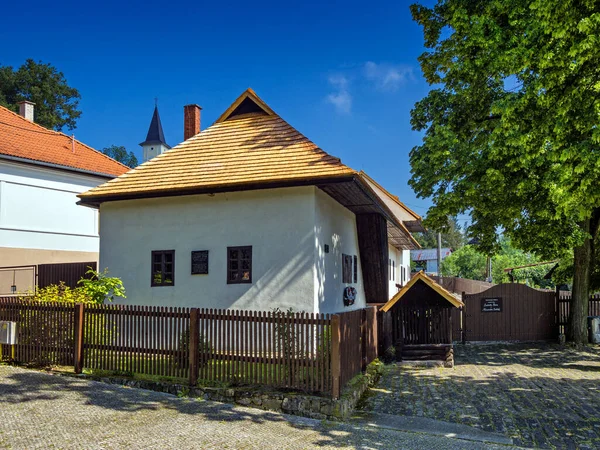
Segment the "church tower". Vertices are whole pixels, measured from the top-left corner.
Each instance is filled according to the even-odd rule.
[[[163,153],[171,147],[166,143],[157,105],[156,104],[150,126],[145,141],[139,144],[143,149],[143,163]]]

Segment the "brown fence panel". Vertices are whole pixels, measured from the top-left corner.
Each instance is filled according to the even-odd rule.
[[[555,292],[536,290],[523,284],[513,283],[508,283],[495,286],[481,293],[464,296],[465,308],[463,319],[466,340],[473,341],[520,340],[547,340],[556,338],[559,332],[556,325],[555,302]]]
[[[451,321],[450,325],[452,333],[452,341],[462,341],[463,337],[463,312],[462,308],[451,308],[451,314],[450,319]]]
[[[72,288],[77,287],[77,284],[80,279],[86,276],[86,272],[91,268],[96,271],[97,267],[97,262],[83,262],[81,263],[69,263],[47,264],[42,264],[38,265],[38,288],[42,288],[62,282],[66,285]]]
[[[557,303],[557,320],[560,334],[566,334],[566,328],[570,313],[570,305],[573,297],[569,296],[561,295]],[[600,316],[600,294],[594,294],[589,298],[588,315],[591,316]]]
[[[84,368],[120,372],[126,374],[137,373],[167,377],[188,378],[189,362],[189,354],[188,350],[190,309],[186,308],[174,308],[120,305],[96,305],[84,307],[84,336],[83,340],[84,358]]]
[[[82,308],[81,313],[81,363],[75,361],[75,305],[33,303],[11,299],[0,302],[0,320],[18,321],[18,346],[2,348],[4,354],[19,362],[37,364],[74,365],[81,368],[126,375],[143,374],[189,380],[192,384],[231,383],[237,385],[263,385],[328,394],[333,394],[332,317],[323,314],[266,312],[121,305],[89,305]],[[338,391],[376,357],[378,352],[377,313],[375,307],[338,314],[340,340],[335,349],[337,357],[336,374]],[[194,330],[194,337],[190,338],[190,330]]]
[[[340,386],[345,386],[347,382],[362,371],[361,331],[362,315],[362,310],[356,310],[339,314],[340,318]]]
[[[74,360],[74,338],[73,334],[74,306],[62,303],[36,303],[8,298],[0,302],[0,319],[17,322],[17,344],[13,346],[5,345],[0,345],[2,352],[2,360],[10,360],[24,364],[32,364],[37,366],[54,365],[72,365]]]

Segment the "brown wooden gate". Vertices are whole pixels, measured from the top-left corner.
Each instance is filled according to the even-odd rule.
[[[465,340],[472,341],[486,341],[519,340],[527,341],[556,339],[558,335],[558,328],[556,319],[555,292],[536,290],[523,284],[511,283],[498,285],[478,294],[464,295],[463,330]]]
[[[90,268],[96,270],[97,266],[96,262],[82,262],[80,263],[68,263],[42,264],[38,265],[38,288],[42,288],[62,282],[67,286],[71,288],[76,288],[80,279],[86,277],[86,273]]]

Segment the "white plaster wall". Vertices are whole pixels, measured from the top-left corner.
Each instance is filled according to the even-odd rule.
[[[400,269],[399,271],[400,252],[396,248],[390,245],[388,248],[389,259],[388,260],[388,270],[389,298],[391,298],[399,291],[395,284],[400,283],[399,278]]]
[[[76,195],[104,182],[105,178],[65,172],[60,170],[0,160],[0,247],[90,252],[98,252],[99,247],[98,226],[98,214],[96,210],[78,206]]]
[[[366,306],[358,241],[355,215],[321,190],[315,187],[315,256],[316,260],[315,271],[315,309],[323,313],[331,313],[363,308]],[[342,283],[342,254],[356,255],[358,260],[357,283],[346,284]],[[357,290],[357,297],[354,305],[347,307],[343,305],[343,291],[346,286],[354,286]],[[324,253],[324,244],[329,245],[330,253]]]
[[[410,265],[411,261],[410,254],[410,250],[406,249],[405,249],[401,251],[400,258],[400,263],[401,267],[404,267],[404,271],[403,278],[400,284],[405,285],[410,279],[410,270],[411,272]]]
[[[314,298],[314,260],[315,188],[311,186],[216,194],[212,196],[200,195],[103,203],[100,209],[100,268],[108,267],[111,274],[122,278],[129,297],[122,302],[130,304],[243,309],[271,311],[276,306],[286,310],[316,312]],[[226,256],[227,246],[252,245],[252,284],[226,284]],[[175,286],[151,287],[151,250],[175,250]],[[191,254],[192,250],[209,250],[209,275],[191,275]]]

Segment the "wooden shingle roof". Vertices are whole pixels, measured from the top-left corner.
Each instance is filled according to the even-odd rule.
[[[104,154],[63,133],[49,130],[28,120],[0,105],[0,157],[34,164],[39,163],[50,165],[63,169],[85,172],[108,178],[119,176],[127,172],[129,168]]]
[[[273,112],[252,90],[246,90],[213,125],[179,145],[117,178],[79,195],[84,204],[96,204],[106,200],[114,200],[136,196],[156,196],[182,194],[187,191],[206,192],[228,188],[232,190],[258,186],[297,183],[302,181],[314,183],[330,179],[341,179],[355,176],[357,172],[343,164],[339,158],[329,155]]]
[[[428,276],[422,271],[420,271],[412,277],[406,285],[383,306],[381,307],[381,311],[386,312],[390,310],[397,302],[401,300],[404,296],[416,283],[421,282],[428,286],[443,298],[449,302],[453,307],[460,307],[464,306],[463,302]]]

